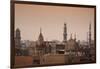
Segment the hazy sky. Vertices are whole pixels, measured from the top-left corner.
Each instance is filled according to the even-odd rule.
[[[42,28],[42,32],[44,37],[44,40],[58,40],[62,41],[63,39],[63,32],[64,22],[67,23],[68,35],[68,40],[70,37],[71,32],[74,38],[74,36],[75,32],[77,36],[77,40],[86,40],[87,38],[87,33],[89,29],[88,30],[89,26],[90,21],[91,22],[92,34],[92,40],[94,37],[94,8],[87,8],[71,7],[67,7],[51,6],[36,5],[22,4],[16,4],[15,7],[15,29],[18,28],[21,30],[21,36],[22,40],[34,40],[34,41],[38,39],[39,34],[40,30],[40,26]]]

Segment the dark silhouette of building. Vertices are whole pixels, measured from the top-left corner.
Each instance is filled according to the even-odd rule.
[[[28,49],[27,48],[23,49],[21,42],[21,32],[19,28],[17,28],[15,34],[15,55],[18,56],[27,56],[28,54]]]
[[[15,41],[16,45],[14,46],[19,47],[20,47],[21,42],[20,44],[21,40],[21,36],[19,28],[17,28],[16,31],[15,37]]]
[[[21,34],[19,28],[17,28],[15,34],[15,53],[17,56],[21,55],[21,49],[20,51],[21,43]]]

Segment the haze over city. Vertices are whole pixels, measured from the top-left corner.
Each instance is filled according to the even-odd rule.
[[[74,39],[74,34],[76,34],[77,39],[80,40],[87,40],[87,33],[89,30],[89,25],[91,22],[91,29],[92,39],[94,39],[94,8],[89,8],[73,7],[68,7],[52,6],[36,5],[19,4],[16,4],[15,7],[15,29],[18,28],[20,29],[21,33],[21,39],[24,40],[31,40],[36,41],[38,38],[40,32],[40,28],[42,29],[42,33],[44,37],[44,40],[57,40],[62,41],[63,39],[63,33],[64,23],[68,24],[67,25],[67,29],[68,39],[69,39],[72,32],[73,37]]]

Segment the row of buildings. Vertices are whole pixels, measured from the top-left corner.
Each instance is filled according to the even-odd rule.
[[[21,34],[20,29],[17,28],[16,30],[15,39],[15,55],[16,57],[25,56],[25,57],[30,56],[32,57],[32,65],[41,65],[46,64],[44,65],[49,64],[66,64],[79,63],[83,63],[94,62],[95,60],[95,45],[94,40],[91,39],[91,23],[89,26],[89,30],[88,34],[89,33],[88,37],[89,37],[87,42],[82,43],[78,40],[76,38],[76,34],[73,39],[72,34],[70,35],[70,39],[67,39],[67,26],[65,22],[64,25],[63,40],[62,42],[56,40],[52,41],[44,41],[44,37],[42,33],[42,31],[40,28],[40,33],[37,41],[21,40]],[[16,62],[16,59],[15,60]]]

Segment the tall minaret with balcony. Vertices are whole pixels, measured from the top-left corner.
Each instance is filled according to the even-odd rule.
[[[66,23],[64,23],[64,27],[63,38],[63,42],[66,43],[67,41],[67,30]]]
[[[89,47],[91,47],[91,22],[89,25]]]

